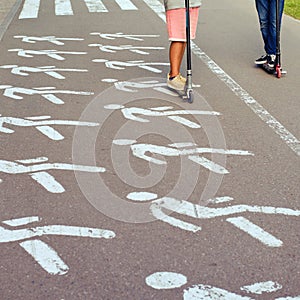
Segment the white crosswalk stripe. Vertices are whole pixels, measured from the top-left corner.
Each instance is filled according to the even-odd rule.
[[[41,0],[25,0],[23,6],[22,10],[19,16],[19,19],[31,19],[38,18],[39,10],[40,10]],[[58,16],[70,15],[74,15],[74,13],[71,0],[53,0],[55,5],[55,14]],[[83,0],[87,8],[90,13],[99,13],[108,12],[107,8],[103,2],[103,0]],[[133,4],[131,0],[114,0],[121,10],[138,10],[138,8]]]
[[[107,8],[105,6],[101,0],[84,0],[89,12],[108,12]]]
[[[19,20],[20,19],[37,18],[38,17],[38,13],[40,5],[40,1],[32,0],[25,0],[22,11],[21,12],[19,16]]]
[[[136,6],[130,1],[124,0],[126,1],[122,0],[115,0],[118,5],[119,5],[122,10],[137,10]]]
[[[74,14],[72,8],[72,6],[70,0],[55,0],[55,14],[58,15],[72,15]]]

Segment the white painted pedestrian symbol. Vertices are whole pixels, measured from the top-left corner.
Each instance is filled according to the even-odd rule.
[[[17,52],[17,55],[21,57],[32,58],[35,56],[40,55],[48,56],[50,58],[61,61],[66,59],[61,55],[83,55],[87,54],[87,52],[83,52],[65,51],[61,51],[53,49],[45,50],[40,50],[12,49],[7,50],[10,52]]]
[[[150,108],[148,109],[136,107],[130,107],[126,108],[125,106],[116,104],[111,104],[103,107],[106,109],[117,110],[121,110],[122,114],[126,119],[142,123],[149,122],[149,120],[141,117],[141,116],[156,117],[166,117],[174,121],[190,128],[201,128],[200,124],[196,123],[185,118],[181,117],[181,115],[201,115],[216,116],[221,114],[214,111],[190,110],[176,110],[171,106],[163,106]]]
[[[160,36],[161,35],[141,35],[125,34],[121,32],[115,33],[108,33],[92,32],[94,33],[90,33],[90,35],[99,36],[99,37],[104,39],[113,40],[122,38],[123,39],[139,41],[144,41],[144,38],[156,38]]]
[[[76,171],[96,173],[101,173],[105,172],[105,168],[101,167],[94,166],[76,165],[64,163],[48,163],[48,157],[37,157],[37,158],[21,160],[12,161],[4,160],[0,160],[0,172],[11,175],[27,174],[48,191],[51,193],[63,193],[65,190],[63,186],[51,175],[46,171],[57,170],[72,171]]]
[[[266,299],[283,300],[299,300],[300,296],[292,297],[294,296],[286,297],[287,296],[278,298],[273,295],[269,298],[270,294],[280,291],[284,287],[277,282],[271,281],[259,282],[253,284],[240,287],[240,291],[246,295],[241,295],[221,288],[209,285],[203,284],[198,284],[184,289],[183,294],[183,300],[217,300],[221,299],[228,300],[255,300],[255,295],[269,295]],[[177,289],[187,284],[187,277],[181,273],[171,272],[156,272],[146,277],[145,281],[147,285],[157,290],[164,290]]]
[[[1,66],[0,67],[2,69],[11,69],[11,73],[15,75],[26,76],[30,75],[29,74],[29,73],[33,73],[38,74],[43,73],[51,77],[58,79],[65,79],[65,77],[59,73],[64,72],[88,72],[88,70],[86,69],[71,69],[57,68],[54,66],[46,66],[34,67],[28,66],[8,65],[3,65]]]
[[[88,46],[92,47],[96,47],[100,50],[104,52],[113,53],[117,53],[115,52],[120,51],[127,50],[127,51],[135,53],[135,54],[148,55],[150,54],[149,51],[144,51],[147,50],[162,50],[166,48],[162,47],[145,47],[139,46],[125,45],[115,46],[111,45],[95,44],[91,44]]]
[[[168,88],[166,83],[164,82],[160,82],[156,80],[150,80],[138,82],[132,81],[118,81],[117,79],[107,78],[106,79],[102,79],[102,82],[111,83],[113,83],[116,89],[126,92],[138,92],[139,89],[152,89],[156,91],[162,92],[162,93],[176,97],[178,97],[178,93],[174,92],[170,89]]]
[[[64,136],[60,134],[57,130],[56,130],[51,126],[86,126],[91,127],[98,126],[100,123],[86,122],[79,121],[63,120],[55,120],[48,116],[40,116],[23,118],[13,117],[5,117],[0,115],[0,133],[7,133],[9,134],[14,132],[14,130],[10,128],[5,127],[4,125],[11,125],[21,127],[33,127],[46,136],[50,139],[58,141],[59,140],[63,140]]]
[[[118,70],[123,70],[127,68],[128,67],[135,67],[139,68],[155,73],[160,73],[163,71],[153,66],[169,66],[169,63],[157,62],[144,62],[143,60],[129,61],[124,62],[120,61],[112,61],[104,59],[94,59],[91,61],[99,63],[97,62],[105,63],[105,67]]]
[[[55,94],[62,94],[77,95],[86,96],[93,95],[93,93],[91,92],[78,91],[62,90],[58,90],[57,91],[55,87],[48,87],[30,88],[14,87],[10,85],[0,85],[0,90],[4,90],[4,91],[3,95],[10,98],[18,100],[22,100],[23,98],[24,97],[17,94],[32,95],[39,95],[44,98],[48,101],[54,104],[64,104],[64,101],[57,97]]]
[[[151,153],[153,155],[157,154],[168,157],[178,157],[187,156],[188,159],[205,168],[215,173],[220,174],[228,174],[229,172],[226,168],[204,157],[203,154],[212,154],[231,155],[252,156],[253,153],[243,150],[233,150],[223,149],[209,148],[199,147],[193,143],[178,143],[170,144],[167,146],[163,146],[151,144],[139,143],[135,140],[121,139],[113,140],[113,144],[123,146],[130,146],[133,155],[136,157],[155,164],[162,165],[168,164],[166,161],[155,158],[150,155],[147,155],[147,153]]]
[[[152,215],[157,219],[177,228],[194,233],[203,230],[200,226],[172,217],[165,213],[163,210],[174,212],[178,215],[181,215],[201,220],[206,220],[221,217],[225,217],[238,214],[253,213],[267,215],[281,215],[299,217],[300,215],[300,210],[295,210],[287,208],[267,206],[248,205],[242,204],[218,208],[203,206],[198,204],[194,204],[185,200],[180,200],[170,197],[165,197],[157,199],[157,195],[153,193],[143,192],[134,192],[127,195],[128,199],[138,202],[151,201],[150,208]],[[283,242],[259,226],[254,224],[245,217],[240,216],[236,217],[227,218],[226,221],[257,240],[269,247],[278,247],[282,246]],[[234,200],[230,197],[226,196],[212,199],[207,202],[215,204],[224,203]]]
[[[69,267],[60,257],[54,249],[40,239],[43,236],[66,236],[95,238],[97,239],[102,238],[107,239],[111,239],[115,237],[114,231],[94,228],[59,225],[48,225],[46,226],[31,227],[20,229],[8,229],[0,225],[0,243],[10,243],[17,242],[27,253],[31,255],[36,262],[48,273],[52,275],[64,275],[69,271]],[[35,222],[41,221],[39,217],[35,216],[3,221],[2,223],[10,227],[17,227],[26,225]]]
[[[38,37],[34,36],[18,35],[17,35],[13,37],[19,40],[20,38],[22,42],[34,44],[38,42],[48,42],[55,45],[65,45],[65,41],[82,41],[85,39],[81,38],[61,38],[54,36],[42,36]]]

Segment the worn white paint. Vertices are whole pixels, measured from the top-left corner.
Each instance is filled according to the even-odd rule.
[[[110,239],[115,237],[115,233],[113,231],[95,228],[90,228],[74,226],[56,225],[48,225],[46,226],[21,229],[16,229],[10,230],[0,226],[1,237],[0,238],[0,243],[4,243],[11,242],[20,241],[28,239],[35,237],[40,237],[46,235],[67,236],[80,237],[99,238]]]
[[[214,173],[221,174],[229,174],[229,171],[224,167],[202,156],[193,156],[193,155],[188,157],[189,159],[190,160]]]
[[[173,272],[157,272],[148,276],[145,280],[147,285],[155,289],[171,289],[178,288],[186,284],[187,282],[187,277],[181,274]]]
[[[300,210],[295,210],[287,208],[264,206],[254,206],[241,204],[239,205],[228,205],[227,207],[215,208],[192,203],[184,200],[179,200],[169,197],[163,197],[156,200],[152,200],[150,207],[151,212],[154,217],[172,226],[186,231],[195,232],[200,231],[202,227],[183,221],[164,212],[164,210],[170,212],[174,212],[178,215],[188,216],[195,219],[204,220],[239,214],[249,213],[277,215],[282,215],[298,217],[300,216]],[[282,241],[281,241],[272,235],[243,217],[235,217],[231,218],[227,218],[226,221],[232,224],[241,230],[269,247],[278,247],[282,245]],[[208,203],[218,204],[219,203],[224,203],[234,200],[230,197],[224,196],[226,197],[216,197],[218,198],[208,200]],[[130,193],[130,199],[141,202],[143,196],[143,192]],[[148,197],[143,201],[149,201]]]
[[[23,19],[38,18],[38,15],[40,7],[41,0],[25,0],[22,10],[19,16],[19,19]],[[60,16],[70,16],[75,14],[72,8],[72,4],[71,0],[53,0],[55,7],[55,15]],[[90,13],[105,13],[109,11],[105,6],[102,0],[84,0],[85,5]],[[121,10],[128,11],[134,11],[138,9],[131,0],[115,0],[116,4],[120,7]]]
[[[37,18],[38,16],[39,9],[40,5],[40,0],[25,0],[23,6],[22,10],[19,16],[19,20],[20,19]]]
[[[25,225],[31,223],[37,222],[41,220],[38,216],[33,216],[29,217],[26,217],[14,219],[3,221],[1,222],[4,224],[14,227]]]
[[[38,74],[42,73],[57,79],[65,79],[65,77],[59,73],[62,72],[88,72],[88,70],[84,69],[69,69],[57,68],[54,66],[48,66],[34,67],[28,66],[8,65],[4,65],[0,66],[1,69],[11,69],[11,73],[15,75],[24,76],[29,76],[29,73],[33,73]]]
[[[10,98],[17,100],[22,100],[23,98],[24,97],[17,94],[34,95],[39,95],[48,101],[54,104],[61,105],[59,104],[64,104],[64,101],[59,98],[53,94],[67,94],[72,95],[89,96],[94,94],[91,92],[78,91],[64,90],[58,90],[57,91],[55,87],[50,87],[28,88],[16,87],[9,85],[0,85],[0,90],[4,90],[3,95]]]
[[[94,59],[91,61],[98,63],[98,62],[105,63],[105,67],[117,70],[123,70],[127,68],[125,67],[135,67],[139,68],[155,73],[160,73],[163,71],[153,66],[169,66],[169,63],[159,62],[146,62],[142,60],[130,61],[124,61],[126,62],[120,61],[112,61],[104,59]]]
[[[247,233],[251,236],[267,246],[272,247],[278,247],[282,246],[283,242],[269,233],[264,230],[260,227],[251,222],[245,218],[243,217],[237,217],[235,218],[230,218],[226,219],[226,221],[232,224],[241,230]]]
[[[109,109],[120,109],[124,117],[125,118],[133,121],[140,122],[149,122],[149,120],[139,116],[160,117],[166,117],[174,121],[190,128],[201,128],[200,124],[181,117],[179,116],[184,115],[202,115],[213,116],[220,115],[220,113],[214,111],[192,110],[174,110],[172,106],[165,107],[165,106],[151,108],[129,107],[120,106],[116,104],[111,104],[109,105],[105,105],[104,108]]]
[[[122,91],[127,92],[133,93],[138,92],[138,89],[152,89],[156,91],[158,91],[171,96],[178,97],[178,93],[175,92],[166,87],[167,85],[164,81],[163,83],[156,80],[143,81],[139,82],[129,81],[119,81],[116,79],[111,79],[107,78],[109,79],[102,79],[102,82],[114,83],[115,88]]]
[[[38,42],[48,42],[57,45],[65,45],[64,41],[82,41],[85,39],[81,38],[64,38],[53,36],[35,36],[19,35],[15,35],[14,38],[19,39],[21,39],[22,42],[34,44]]]
[[[218,217],[227,216],[236,214],[247,213],[255,213],[271,215],[281,215],[299,217],[300,215],[300,210],[295,210],[287,208],[267,206],[247,205],[243,204],[235,205],[230,205],[230,204],[226,207],[216,208],[204,206],[198,204],[194,204],[190,202],[183,200],[178,200],[174,198],[166,197],[153,201],[157,206],[171,211],[175,211],[182,214],[198,219],[210,219]]]
[[[216,204],[228,202],[235,200],[231,197],[225,196],[223,197],[216,197],[212,199],[210,199],[206,202],[213,204]]]
[[[38,239],[32,239],[32,238],[52,235],[59,236],[87,237],[92,238],[96,238],[113,239],[116,235],[113,231],[96,228],[92,228],[60,225],[46,225],[48,226],[32,227],[21,229],[7,229],[1,226],[0,227],[0,243],[4,243],[19,242],[19,244],[26,252],[30,254],[37,263],[48,273],[54,275],[63,275],[68,272],[69,268],[62,260],[54,249],[44,242]],[[41,219],[37,216],[36,216],[8,220],[1,223],[11,226],[20,226],[39,221]]]
[[[114,140],[113,143],[113,144],[118,145],[124,146],[129,145],[131,145],[137,142],[136,140],[126,139],[116,139],[118,140]]]
[[[201,128],[202,127],[198,124],[194,122],[187,119],[183,118],[179,116],[168,116],[168,118],[182,125],[190,128],[197,129]]]
[[[129,193],[127,196],[128,199],[139,202],[140,201],[142,202],[157,199],[157,194],[153,193],[145,192],[131,192],[133,193]]]
[[[132,140],[130,147],[132,151],[132,154],[136,157],[155,164],[162,165],[168,164],[165,160],[161,160],[150,155],[148,153],[154,154],[158,154],[167,157],[178,157],[187,156],[188,159],[215,173],[220,174],[227,174],[230,172],[222,166],[202,156],[202,154],[212,154],[233,155],[250,156],[254,154],[250,152],[243,150],[234,150],[210,148],[194,147],[185,148],[181,149],[174,147],[169,147],[151,144],[137,143],[133,144]],[[125,144],[122,144],[124,140],[119,141],[114,139],[113,144],[119,145],[123,145]],[[127,143],[124,145],[129,145],[128,143]]]
[[[53,49],[38,50],[14,49],[10,49],[7,51],[12,52],[17,52],[17,55],[21,57],[31,58],[37,55],[44,55],[49,57],[50,58],[61,61],[66,59],[61,55],[83,55],[87,54],[87,52],[61,51]]]
[[[102,12],[100,13],[107,12],[109,11],[107,9],[101,0],[84,0],[85,3],[87,7],[89,12],[93,13],[97,13]]]
[[[174,217],[170,216],[170,215],[163,212],[162,207],[161,205],[155,202],[154,201],[150,208],[152,214],[155,218],[164,222],[176,228],[195,233],[202,230],[201,226],[195,225],[191,223],[183,221]],[[177,207],[176,210],[172,210],[177,213]]]
[[[11,161],[5,160],[0,160],[0,172],[3,172],[9,174],[24,174],[30,172],[35,172],[49,170],[70,170],[74,171],[93,172],[105,172],[105,168],[92,166],[76,165],[60,163],[41,163],[29,166],[25,166],[19,163]]]
[[[50,126],[36,126],[36,129],[44,135],[51,139],[52,140],[59,141],[64,139],[64,136],[61,134],[56,130]]]
[[[20,127],[34,127],[40,132],[49,138],[49,139],[58,141],[59,140],[63,140],[64,136],[62,135],[52,127],[53,125],[78,126],[84,126],[91,127],[98,126],[100,123],[86,122],[66,120],[48,120],[52,118],[49,116],[37,116],[33,118],[26,118],[8,117],[4,117],[0,115],[0,133],[13,133],[14,131],[13,129],[4,127],[5,123],[6,124],[12,125]]]
[[[248,293],[258,294],[260,295],[264,293],[268,293],[275,292],[281,289],[282,289],[282,285],[279,284],[279,283],[271,281],[267,281],[265,282],[261,282],[245,286],[244,286],[240,288],[242,291],[246,291]]]
[[[12,175],[17,174],[27,174],[31,177],[48,191],[52,193],[61,193],[65,191],[62,185],[51,175],[46,171],[54,170],[77,171],[97,173],[101,173],[106,171],[104,167],[89,166],[68,164],[62,163],[45,163],[46,157],[41,158],[37,158],[26,160],[20,160],[15,162],[6,160],[0,160],[0,172]]]
[[[254,300],[255,298],[240,295],[236,293],[217,287],[209,285],[203,284],[199,284],[186,288],[183,292],[183,299],[186,300],[247,300]],[[187,277],[181,273],[169,272],[156,272],[146,277],[145,281],[147,285],[153,288],[158,290],[165,289],[177,289],[187,283]],[[275,292],[283,288],[278,282],[268,281],[266,282],[260,282],[250,285],[242,287],[239,289],[249,294],[253,294],[258,295]],[[299,300],[299,296],[293,297],[286,297],[274,298],[274,296],[266,295],[268,297],[265,299],[284,300]]]
[[[72,5],[70,0],[55,0],[55,14],[59,16],[62,15],[71,15],[75,14],[73,12]]]
[[[276,298],[275,300],[300,300],[300,295],[297,296],[285,297]]]
[[[254,299],[247,296],[241,296],[235,293],[219,288],[208,285],[199,284],[184,290],[183,297],[184,300],[228,300],[252,300]]]
[[[129,0],[115,0],[115,1],[119,6],[122,10],[137,10],[137,7]]]
[[[28,159],[16,160],[16,161],[21,163],[24,164],[32,164],[46,162],[49,160],[47,157],[37,157],[32,159]]]
[[[143,55],[148,55],[151,54],[147,51],[144,50],[162,50],[166,48],[162,47],[148,47],[127,45],[122,45],[116,46],[112,45],[94,44],[89,44],[90,47],[96,47],[100,50],[104,52],[112,53],[116,53],[118,51],[128,50],[130,52]]]
[[[31,178],[41,185],[49,192],[55,194],[57,194],[65,192],[65,188],[55,179],[55,177],[44,171],[39,171],[41,172],[37,172],[29,174]]]
[[[95,35],[100,37],[101,38],[106,39],[113,40],[121,38],[130,40],[139,41],[144,41],[144,38],[156,38],[160,36],[161,35],[141,35],[125,34],[121,32],[115,33],[107,33],[93,32],[89,34],[91,35]]]
[[[286,145],[298,155],[300,155],[300,141],[291,133],[256,100],[221,68],[204,52],[192,41],[191,44],[192,48],[192,52],[205,63],[208,68],[224,83],[225,83],[234,94],[238,96],[240,100],[244,103],[266,124],[286,143]],[[143,0],[165,23],[166,21],[165,14],[165,10],[163,4],[158,0]]]
[[[62,275],[66,274],[69,270],[69,268],[59,256],[55,250],[48,245],[42,241],[38,240],[31,240],[25,241],[20,243],[20,245],[27,253],[31,255],[38,264],[47,272],[52,275]]]
[[[168,145],[168,146],[178,148],[194,147],[198,145],[192,142],[179,142],[177,143],[173,143]]]

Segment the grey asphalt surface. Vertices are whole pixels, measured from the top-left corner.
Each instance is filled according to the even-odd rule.
[[[1,117],[21,118],[49,116],[54,120],[76,120],[98,123],[93,127],[52,125],[65,139],[53,140],[34,127],[21,127],[8,120],[0,125],[13,131],[0,133],[0,207],[1,213],[0,250],[0,299],[221,299],[222,292],[226,299],[300,299],[300,216],[264,213],[256,207],[264,206],[288,208],[300,212],[300,172],[299,71],[300,22],[284,15],[282,31],[282,63],[288,74],[279,80],[253,65],[254,59],[264,53],[253,1],[204,1],[200,11],[197,35],[194,43],[202,49],[193,58],[193,82],[202,86],[195,88],[194,104],[184,103],[179,97],[149,88],[139,89],[139,84],[155,82],[162,88],[168,68],[168,45],[165,24],[144,1],[132,1],[139,10],[121,10],[113,1],[105,3],[108,13],[89,13],[83,1],[72,1],[74,15],[58,16],[54,14],[54,1],[42,2],[37,19],[18,19],[23,3],[1,0],[1,16],[0,66],[12,65],[36,67],[51,66],[62,69],[80,69],[88,72],[60,72],[66,79],[58,79],[42,73],[20,76],[0,67],[0,85],[41,91],[50,90],[85,92],[89,95],[55,94],[65,103],[55,104],[39,94],[30,95],[19,89],[14,95],[21,95],[24,99],[13,99],[0,88]],[[195,144],[200,147],[249,151],[249,155],[228,155],[225,162],[222,154],[203,154],[205,158],[223,166],[230,173],[221,175],[207,169],[206,164],[199,165],[189,157],[164,157],[156,153],[149,157],[165,160],[166,164],[159,165],[134,156],[127,145],[112,143],[118,139],[136,140],[139,144],[163,146],[181,142]],[[150,122],[125,119],[120,110],[105,109],[108,104],[119,104],[127,108],[136,107],[153,112],[155,107],[167,110],[206,110],[220,112],[218,116],[191,115],[181,116],[202,126],[196,130],[165,117],[139,115]],[[58,163],[104,167],[105,173],[75,172],[54,165],[45,171],[64,188],[63,192],[51,193],[34,179],[34,161],[27,160],[47,156],[49,164]],[[184,202],[176,205],[172,214],[158,221],[151,212],[151,200],[136,204],[126,196],[134,192],[143,192],[142,199],[151,194],[159,198],[166,196],[194,204],[181,208]],[[115,237],[108,239],[51,234],[42,228],[53,225],[76,226],[109,230],[115,232]],[[279,247],[267,245],[232,224],[241,217],[282,242]],[[172,272],[186,276],[186,281],[178,286],[161,279],[159,288],[146,284],[146,278],[158,272]],[[33,257],[40,254],[51,266],[60,264],[50,259],[45,245],[53,249],[67,267],[61,275],[47,270]],[[70,52],[85,52],[85,54],[62,54],[64,61],[44,55],[20,56],[8,49],[55,50]],[[101,44],[105,46],[165,47],[150,50],[148,55],[120,49],[114,53],[100,50],[90,44]],[[43,41],[26,43],[16,36],[76,38],[81,40],[66,40],[62,46]],[[142,40],[120,38],[108,39],[90,33],[145,35]],[[136,92],[118,90],[111,79],[135,82]],[[273,289],[248,292],[242,287],[272,281]],[[16,226],[3,221],[38,216],[40,221]],[[202,229],[194,233],[173,225],[174,219],[198,226]],[[149,65],[162,73],[130,65],[134,61],[155,62],[161,65]],[[93,59],[127,63],[123,69],[115,69]],[[239,205],[246,205],[257,212],[243,211],[226,215],[225,210],[233,210]],[[219,216],[208,218],[205,207],[223,211]],[[214,203],[208,199],[226,196],[233,198],[230,202]],[[22,244],[27,240],[32,255],[26,252]],[[31,233],[39,232],[36,237],[26,237],[26,228]],[[217,292],[201,285],[222,288]],[[17,162],[25,167],[13,169]],[[198,291],[192,297],[192,286]],[[170,214],[170,210],[163,209],[163,213]]]

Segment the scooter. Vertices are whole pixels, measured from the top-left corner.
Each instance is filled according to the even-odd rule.
[[[280,39],[280,18],[279,13],[280,9],[279,4],[279,0],[276,0],[276,57],[275,64],[276,62],[275,69],[270,71],[267,65],[267,63],[262,65],[263,69],[269,73],[274,74],[277,78],[281,78],[281,76],[287,74],[287,71],[283,70],[282,69],[281,62],[281,58]]]
[[[275,74],[277,78],[281,78],[282,73],[283,74],[286,74],[287,72],[282,70],[281,63],[281,59],[280,40],[280,29],[279,10],[279,0],[276,0],[276,61]]]
[[[192,84],[192,71],[191,52],[191,48],[190,27],[190,7],[189,0],[185,0],[186,18],[186,49],[187,69],[187,76],[186,81],[185,92],[183,96],[183,100],[192,103],[194,99],[193,89]]]

